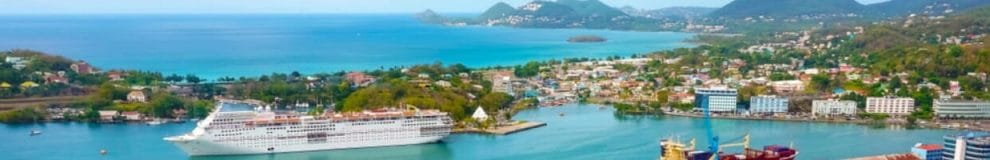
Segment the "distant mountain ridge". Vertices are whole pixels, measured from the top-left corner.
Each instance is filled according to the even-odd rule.
[[[858,13],[865,11],[867,7],[853,0],[735,0],[710,14],[711,16],[720,17],[741,18],[759,16],[768,16],[781,17],[805,15]]]
[[[990,5],[990,0],[892,0],[890,1],[868,5],[868,6],[879,14],[889,16],[901,16],[911,14],[924,14],[929,11],[929,14],[949,14],[955,12],[960,12],[982,7],[985,6]]]
[[[740,18],[763,16],[782,17],[854,14],[866,17],[880,17],[901,16],[914,13],[933,15],[940,15],[967,10],[983,6],[990,5],[990,0],[893,0],[874,4],[866,5],[861,4],[854,0],[735,0],[708,15],[715,17]]]
[[[635,18],[616,8],[607,5],[597,0],[566,0],[548,1],[536,0],[517,7],[513,7],[507,3],[501,2],[495,4],[478,16],[473,19],[463,20],[448,20],[439,21],[433,16],[426,16],[434,14],[425,11],[419,14],[420,19],[426,22],[460,23],[481,25],[496,26],[530,27],[535,28],[583,28],[606,29],[629,29],[633,27],[633,23],[653,23],[655,20],[643,20],[634,22]]]

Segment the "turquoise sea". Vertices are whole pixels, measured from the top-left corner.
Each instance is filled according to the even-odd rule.
[[[477,26],[451,27],[421,23],[410,14],[362,14],[358,15],[324,14],[311,15],[299,14],[273,14],[269,15],[10,15],[0,16],[0,49],[32,49],[87,61],[105,69],[136,69],[183,74],[191,73],[210,78],[225,76],[253,76],[275,72],[286,73],[294,71],[309,73],[375,69],[416,64],[428,64],[440,61],[446,64],[461,63],[474,67],[521,64],[531,60],[543,60],[576,57],[599,57],[638,54],[659,50],[690,46],[682,41],[694,34],[666,32],[632,32],[572,29],[527,29]],[[579,35],[597,35],[609,39],[604,43],[567,43],[567,38]]]
[[[161,138],[166,136],[183,134],[195,127],[193,123],[150,126],[139,124],[109,124],[53,123],[26,125],[10,125],[0,124],[0,149],[4,153],[0,159],[116,159],[169,160],[182,159],[205,160],[239,160],[362,159],[415,159],[432,160],[455,159],[514,159],[657,159],[659,152],[658,139],[676,136],[685,141],[697,137],[700,145],[705,145],[702,119],[695,118],[650,116],[627,116],[614,113],[614,108],[594,105],[572,104],[560,107],[530,109],[519,113],[514,119],[545,122],[547,126],[504,136],[496,136],[472,134],[456,134],[443,139],[442,143],[388,147],[292,153],[236,156],[190,157]],[[751,133],[754,147],[772,144],[788,145],[792,143],[800,150],[799,159],[836,159],[892,153],[907,153],[915,143],[939,143],[942,135],[960,132],[949,130],[883,128],[847,124],[731,120],[714,120],[713,125],[723,140],[737,139],[746,133]],[[31,129],[37,129],[45,132],[40,136],[28,136]],[[107,149],[110,153],[104,157],[98,153],[101,148]]]

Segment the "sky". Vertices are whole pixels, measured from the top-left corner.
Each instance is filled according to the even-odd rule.
[[[479,13],[496,3],[502,1],[514,6],[522,5],[533,0],[0,0],[0,14],[92,14],[115,13],[411,13],[431,9],[443,13]],[[677,6],[721,7],[732,0],[601,0],[605,3],[615,7],[619,7],[628,5],[638,8],[654,9]],[[887,0],[856,0],[862,3],[867,4],[881,2]]]

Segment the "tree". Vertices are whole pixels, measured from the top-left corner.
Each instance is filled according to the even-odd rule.
[[[531,61],[521,66],[516,66],[514,72],[516,76],[521,77],[531,77],[536,75],[539,74],[539,69],[540,65],[539,62],[533,61]]]
[[[866,97],[858,94],[856,93],[850,93],[845,95],[844,95],[839,98],[841,100],[848,100],[856,102],[858,108],[860,109],[864,109],[865,107]]]
[[[188,74],[185,78],[188,83],[191,83],[196,84],[200,83],[203,79],[201,79],[198,77],[192,74]]]
[[[796,78],[792,75],[780,72],[775,72],[770,75],[770,79],[774,81],[789,80],[793,80]]]
[[[816,75],[812,76],[811,83],[808,85],[812,86],[809,88],[816,90],[816,91],[825,92],[831,91],[832,81],[827,77],[829,76],[818,74],[820,75]]]
[[[296,78],[303,76],[297,71],[294,71],[290,73],[291,77]]]
[[[498,92],[493,93],[487,94],[480,99],[478,103],[488,112],[493,113],[499,109],[500,109],[509,105],[508,104],[512,102],[512,98],[509,94]]]
[[[669,97],[671,94],[672,93],[668,90],[661,90],[656,93],[657,102],[661,104],[662,105],[667,105],[669,101]]]
[[[156,93],[152,98],[149,105],[151,109],[149,114],[159,117],[172,117],[174,116],[172,112],[173,109],[182,109],[184,104],[182,100],[175,96],[168,93]]]
[[[172,75],[165,77],[165,80],[172,83],[177,83],[183,81],[184,77],[180,76],[176,74],[172,74]]]

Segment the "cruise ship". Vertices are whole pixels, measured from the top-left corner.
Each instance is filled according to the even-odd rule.
[[[447,113],[436,110],[402,109],[382,109],[352,113],[328,112],[317,116],[299,115],[294,112],[274,112],[268,107],[254,107],[254,109],[243,109],[239,111],[230,111],[224,108],[232,103],[220,102],[210,115],[197,123],[197,127],[187,134],[163,138],[164,140],[173,143],[191,156],[257,154],[326,150],[418,144],[437,142],[450,134],[452,123]]]

